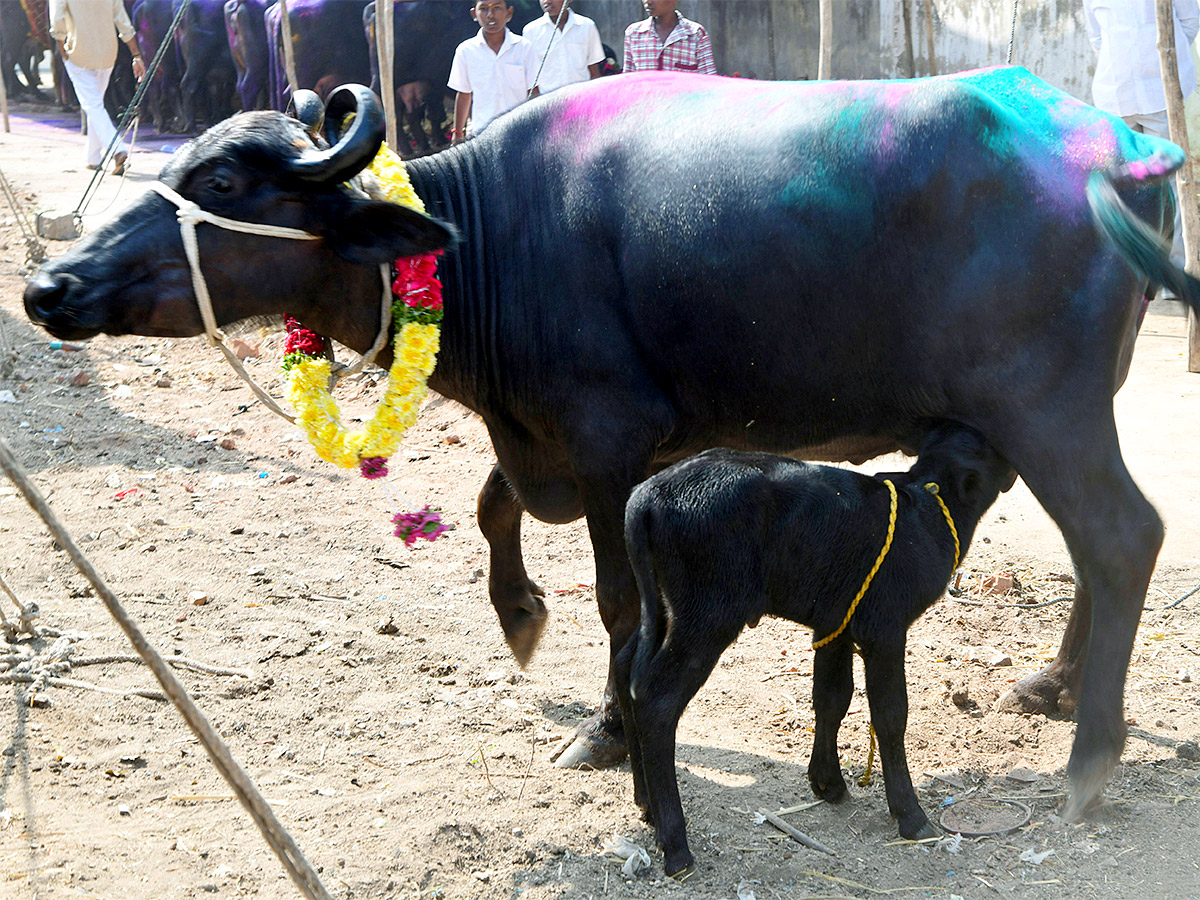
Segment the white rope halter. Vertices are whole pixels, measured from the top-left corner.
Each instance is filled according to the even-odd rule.
[[[181,236],[191,273],[194,292],[209,343],[220,349],[234,370],[269,409],[293,423],[295,419],[278,405],[250,376],[235,353],[226,346],[224,333],[218,328],[209,292],[200,265],[196,225],[203,222],[236,232],[296,240],[321,240],[320,236],[296,228],[253,223],[223,217],[205,210],[160,181],[149,184],[151,189],[176,206]],[[381,263],[380,270],[383,286],[379,332],[371,348],[353,365],[340,368],[332,380],[355,374],[375,358],[387,340],[392,318],[392,300],[390,266]]]

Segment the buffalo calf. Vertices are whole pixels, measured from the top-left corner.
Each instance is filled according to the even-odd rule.
[[[762,453],[710,450],[671,467],[635,488],[626,508],[625,536],[641,599],[641,626],[617,657],[617,678],[634,776],[635,799],[655,825],[668,874],[677,875],[693,867],[675,775],[675,732],[681,713],[743,628],[770,614],[813,627],[816,650],[813,681],[815,736],[808,778],[817,796],[836,803],[848,795],[837,756],[837,733],[853,693],[852,654],[856,645],[863,658],[871,719],[878,735],[889,809],[905,838],[922,838],[935,834],[913,791],[903,745],[907,716],[904,658],[907,628],[942,594],[983,513],[1015,477],[1010,467],[975,430],[947,423],[931,430],[911,471],[891,477],[897,501],[893,527],[889,527],[893,493],[885,479]]]

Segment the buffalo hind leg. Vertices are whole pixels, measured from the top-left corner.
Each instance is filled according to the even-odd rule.
[[[489,594],[508,644],[522,668],[528,663],[537,645],[546,623],[547,613],[542,589],[528,577],[521,554],[520,525],[524,509],[500,467],[495,465],[478,497],[477,520],[481,531],[489,545]]]
[[[1019,681],[999,702],[998,709],[1012,712],[1071,715],[1077,708],[1092,619],[1092,602],[1090,590],[1076,566],[1076,593],[1061,645],[1055,658],[1047,667]]]
[[[1091,627],[1082,666],[1076,732],[1068,767],[1070,793],[1062,815],[1072,821],[1097,801],[1122,752],[1127,732],[1123,706],[1125,681],[1146,592],[1163,538],[1163,522],[1135,485],[1121,457],[1110,404],[1102,411],[1078,396],[1072,400],[1075,416],[1055,429],[1054,443],[1027,447],[1005,447],[1003,451],[1060,528],[1091,601]],[[1029,430],[1009,430],[1009,436]],[[1081,614],[1076,627],[1081,627],[1085,619]]]

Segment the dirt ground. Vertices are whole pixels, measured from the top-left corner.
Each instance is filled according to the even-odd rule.
[[[595,609],[592,563],[584,524],[556,528],[525,520],[527,568],[547,591],[552,620],[528,670],[514,665],[486,596],[486,548],[474,521],[475,497],[494,458],[482,424],[455,403],[430,401],[395,461],[392,491],[441,507],[456,529],[436,544],[407,549],[389,531],[394,502],[387,489],[322,463],[288,425],[260,407],[215,352],[198,340],[96,339],[80,352],[56,351],[21,311],[23,248],[11,209],[0,205],[0,432],[160,652],[221,670],[177,672],[338,898],[849,897],[1188,898],[1200,895],[1200,622],[1200,595],[1163,610],[1200,581],[1200,377],[1185,374],[1185,319],[1157,314],[1148,318],[1118,408],[1128,465],[1167,521],[1168,534],[1135,650],[1126,697],[1131,736],[1101,810],[1081,826],[1057,820],[1073,722],[997,711],[1002,692],[1053,656],[1068,613],[1071,589],[1071,569],[1056,530],[1020,483],[985,518],[964,568],[960,597],[943,599],[910,634],[908,752],[920,799],[933,820],[964,799],[1017,799],[1031,808],[1031,822],[1011,835],[923,845],[898,841],[878,777],[843,806],[813,805],[804,770],[812,736],[810,633],[775,620],[743,634],[690,707],[679,729],[678,773],[699,870],[683,884],[665,879],[651,833],[634,809],[628,767],[602,772],[559,771],[548,762],[555,745],[595,708],[607,667],[606,637]],[[5,685],[0,707],[0,898],[297,897],[295,889],[173,708],[162,701],[75,688]],[[62,632],[78,660],[67,677],[118,692],[155,687],[144,666],[90,659],[132,652],[114,622],[11,485],[0,479],[0,571],[21,600],[39,603],[42,626]],[[45,112],[18,106],[11,134],[0,134],[0,167],[28,209],[72,208],[86,182],[77,133]],[[173,144],[153,137],[140,146],[127,182],[104,181],[93,208],[123,206],[145,187]],[[868,722],[860,688],[840,736],[843,764],[855,780],[866,763]],[[261,350],[247,365],[272,391],[279,388],[280,334],[252,330],[241,337]],[[753,817],[757,810],[799,806],[785,818],[837,852],[829,856],[802,847]],[[615,833],[650,850],[653,867],[630,877],[603,850]],[[55,639],[26,637],[0,651],[45,659]],[[344,390],[349,407],[362,410],[379,392],[366,377]],[[989,593],[983,579],[1003,572],[1017,579],[1007,594]]]

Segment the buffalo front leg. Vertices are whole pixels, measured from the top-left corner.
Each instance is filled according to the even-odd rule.
[[[478,497],[477,520],[481,531],[490,546],[489,577],[489,594],[508,644],[519,664],[523,667],[527,665],[543,632],[548,617],[542,589],[528,577],[521,554],[520,529],[523,507],[500,467],[495,465]]]

